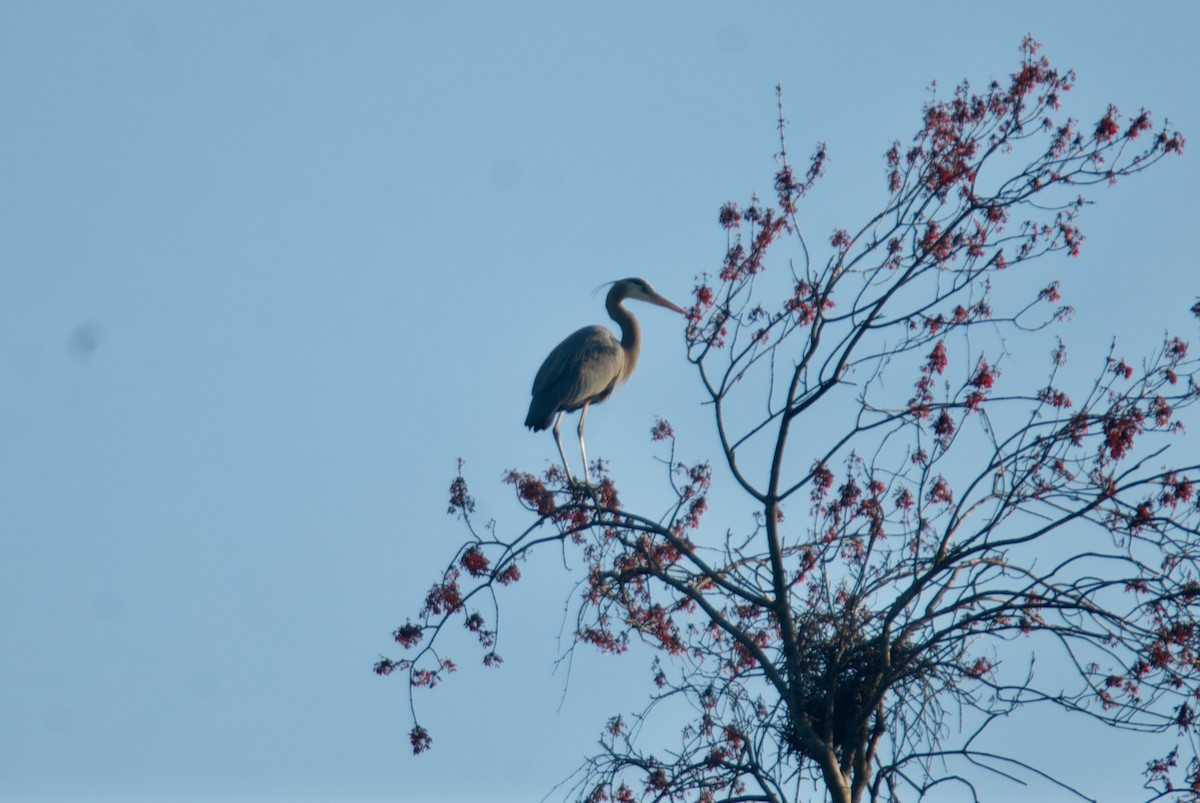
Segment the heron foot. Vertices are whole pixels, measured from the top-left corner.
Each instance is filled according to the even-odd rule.
[[[591,484],[589,479],[580,480],[570,476],[567,481],[567,486],[569,490],[576,491],[582,491],[591,492],[600,486]]]

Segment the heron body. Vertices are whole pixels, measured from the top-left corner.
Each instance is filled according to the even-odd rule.
[[[596,325],[585,327],[572,334],[554,348],[540,367],[533,384],[531,402],[525,425],[536,432],[551,427],[569,479],[573,480],[560,439],[559,429],[563,413],[581,410],[578,429],[585,482],[589,482],[583,432],[588,405],[606,400],[618,385],[627,380],[635,368],[640,351],[641,333],[636,319],[621,303],[627,298],[641,300],[685,314],[684,310],[662,297],[644,279],[630,278],[614,282],[606,298],[606,308],[610,316],[621,328],[620,340],[607,328]]]

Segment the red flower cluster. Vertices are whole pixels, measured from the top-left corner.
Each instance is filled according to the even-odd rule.
[[[740,227],[742,212],[736,203],[730,201],[723,204],[719,211],[718,220],[721,226],[726,229],[735,229]]]
[[[931,504],[944,504],[948,505],[953,503],[953,494],[948,482],[942,475],[938,475],[926,493],[926,500]]]
[[[458,610],[462,604],[462,594],[457,582],[458,572],[451,570],[446,573],[443,582],[433,585],[426,598],[425,604],[420,613],[423,618],[432,615],[440,615]]]
[[[998,372],[991,368],[985,359],[981,358],[977,366],[975,374],[969,381],[970,385],[982,391],[993,387]]]
[[[651,430],[651,438],[655,441],[662,441],[674,438],[674,430],[666,419],[659,417],[655,423]]]
[[[408,648],[413,646],[421,640],[423,634],[423,630],[420,626],[410,623],[408,623],[394,631],[393,636],[395,641],[403,647]]]
[[[450,486],[450,501],[447,514],[461,513],[465,515],[475,511],[475,503],[468,491],[466,482],[461,473],[463,462],[460,458],[459,463],[459,473],[452,482]]]
[[[504,478],[505,483],[515,486],[519,499],[530,508],[537,511],[539,515],[546,516],[553,514],[556,508],[553,494],[546,486],[544,482],[532,474],[513,469]]]
[[[933,427],[936,442],[943,450],[947,448],[955,431],[955,425],[951,417],[946,409],[942,409],[941,413],[935,421]]]
[[[1135,439],[1144,429],[1144,417],[1142,413],[1136,406],[1131,404],[1123,410],[1110,412],[1103,420],[1105,439],[1101,447],[1102,453],[1106,448],[1113,459],[1122,459],[1132,447]]]
[[[1049,386],[1037,392],[1037,398],[1041,401],[1047,403],[1056,408],[1063,409],[1072,407],[1072,402],[1066,394],[1052,387]]]
[[[1106,142],[1115,138],[1120,130],[1116,121],[1120,116],[1118,111],[1115,105],[1110,104],[1106,113],[1097,124],[1094,133],[1094,139],[1098,142]]]
[[[429,749],[432,743],[432,739],[428,732],[424,727],[418,725],[413,727],[410,733],[410,741],[414,754],[419,754]]]
[[[944,342],[939,340],[927,357],[925,365],[921,369],[921,374],[915,384],[916,394],[908,403],[909,411],[915,418],[922,419],[927,418],[930,414],[930,405],[933,400],[933,375],[944,373],[948,360]]]
[[[472,545],[463,553],[459,561],[461,566],[473,577],[479,577],[487,574],[490,566],[490,562],[477,545]]]
[[[825,497],[832,485],[834,478],[833,473],[826,467],[824,463],[817,463],[812,470],[813,489],[811,495],[812,501],[815,503],[819,502]]]

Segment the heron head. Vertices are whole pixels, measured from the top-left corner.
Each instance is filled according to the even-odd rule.
[[[685,315],[686,311],[666,299],[654,290],[650,283],[641,278],[632,277],[613,282],[609,294],[610,299],[617,301],[627,298],[639,300],[667,308]]]

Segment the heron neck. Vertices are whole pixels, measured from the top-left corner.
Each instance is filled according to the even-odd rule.
[[[641,338],[640,328],[634,316],[622,305],[621,300],[610,297],[606,303],[606,308],[610,316],[619,326],[621,330],[621,345],[626,357],[623,374],[627,375],[632,372],[639,355]]]

